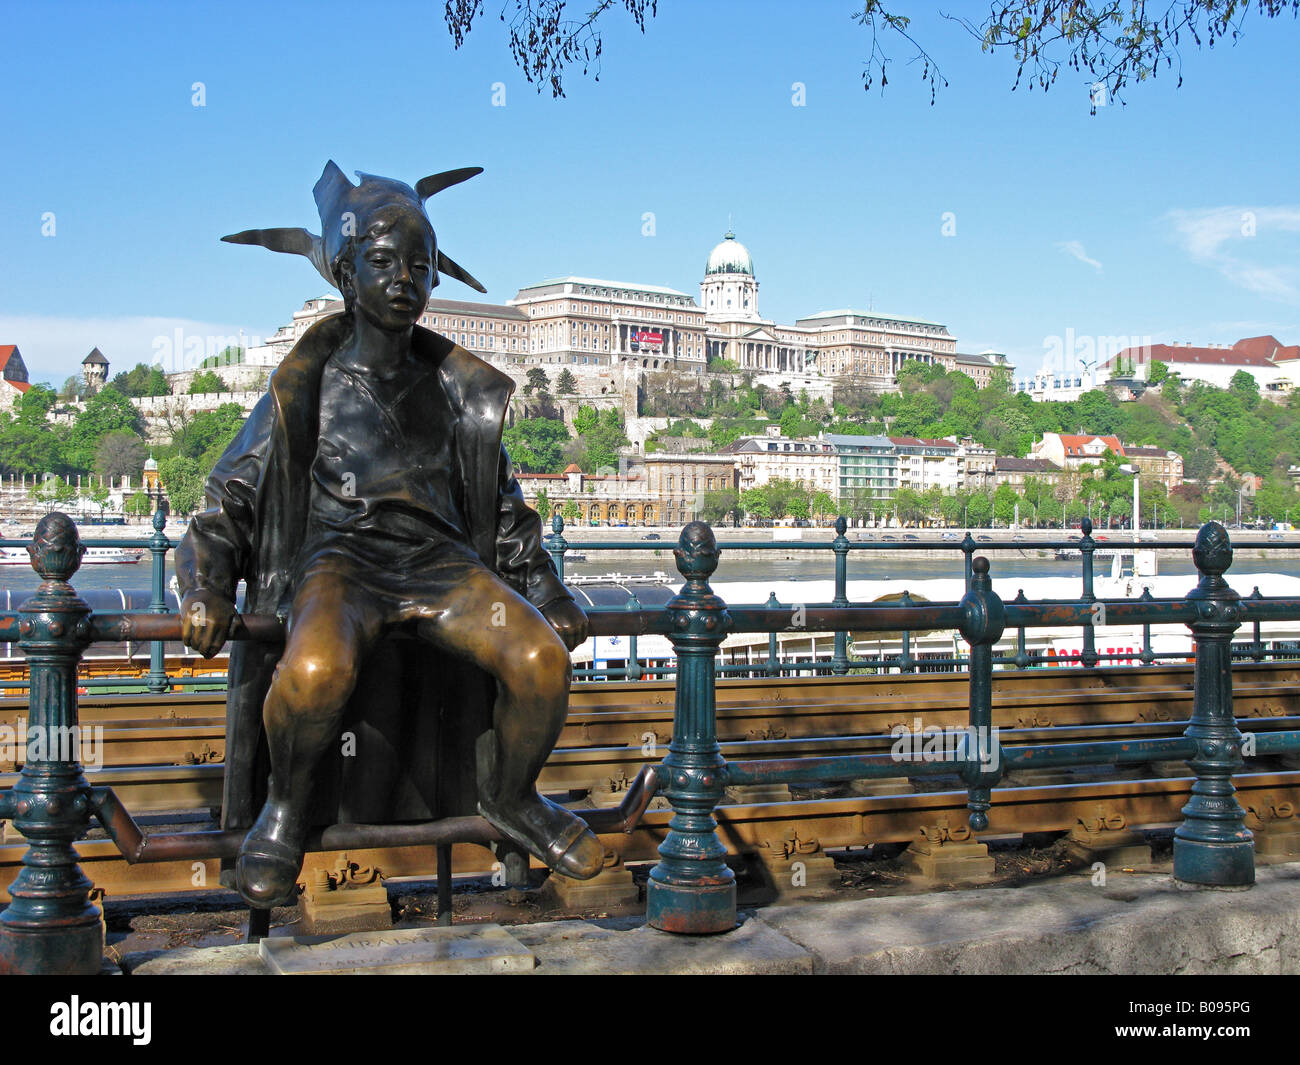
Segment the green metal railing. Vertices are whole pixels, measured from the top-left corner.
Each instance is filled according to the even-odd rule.
[[[834,555],[834,595],[828,607],[849,608],[848,594],[849,555],[853,552],[928,552],[961,556],[966,590],[971,588],[976,553],[1019,552],[1029,548],[1050,551],[1079,551],[1081,570],[1080,602],[1087,605],[1086,618],[1078,625],[1083,649],[1076,654],[1047,655],[1026,650],[1027,630],[1036,626],[1016,624],[1016,653],[992,657],[993,665],[1023,669],[1039,666],[1079,665],[1090,669],[1104,663],[1129,662],[1136,658],[1141,665],[1188,658],[1185,652],[1154,652],[1151,648],[1151,625],[1160,621],[1142,622],[1143,634],[1141,650],[1097,651],[1096,635],[1112,621],[1132,620],[1126,615],[1092,613],[1092,605],[1099,602],[1095,592],[1095,555],[1098,550],[1114,550],[1112,544],[1104,548],[1092,537],[1093,525],[1088,517],[1081,520],[1081,538],[1017,542],[977,541],[969,531],[957,542],[932,539],[905,541],[856,541],[848,539],[846,518],[835,520],[836,537],[829,541],[716,541],[719,551],[791,552],[812,555]],[[901,628],[901,653],[855,659],[850,656],[849,633],[845,628],[823,630],[833,633],[833,655],[827,662],[782,662],[777,632],[771,631],[766,661],[718,665],[717,674],[754,677],[802,673],[844,675],[853,670],[897,669],[901,673],[915,673],[918,669],[964,671],[970,662],[960,655],[917,657],[912,648],[914,628]],[[570,552],[610,550],[657,553],[665,547],[664,541],[568,541],[562,517],[555,515],[545,545],[562,580],[566,571],[566,557]],[[626,667],[575,668],[574,679],[634,679],[674,676],[676,666],[641,663],[634,641],[629,647]],[[1234,657],[1260,661],[1280,655],[1300,657],[1300,647],[1278,651],[1265,645],[1256,620],[1251,644],[1233,649]],[[770,610],[809,610],[815,604],[780,604],[772,592],[766,605]],[[1194,544],[1190,541],[1148,543],[1143,547],[1190,551]],[[1239,548],[1274,549],[1278,545],[1259,539],[1239,541]],[[622,609],[615,607],[588,608],[591,617]],[[1139,601],[1153,602],[1147,589]],[[821,631],[807,626],[799,631],[814,634]],[[737,626],[732,632],[762,631]],[[899,602],[910,605],[910,597],[906,591]]]
[[[966,589],[970,588],[975,553],[1022,552],[1026,547],[1050,551],[1080,551],[1082,601],[1096,603],[1094,576],[1095,552],[1104,549],[1092,536],[1092,521],[1083,518],[1080,539],[1013,542],[976,541],[968,530],[959,542],[923,538],[911,541],[855,541],[847,538],[847,521],[841,516],[835,523],[836,536],[830,541],[718,541],[719,549],[833,556],[834,590],[830,606],[850,607],[847,590],[850,554],[922,551],[961,556]],[[829,661],[782,661],[777,633],[771,633],[766,661],[718,665],[718,674],[745,677],[776,676],[801,673],[843,675],[853,670],[896,670],[905,674],[925,670],[965,671],[969,661],[960,655],[920,657],[913,652],[913,630],[902,629],[900,654],[853,658],[847,629],[833,630],[833,652]],[[1026,627],[1017,626],[1017,649],[1013,655],[994,655],[994,665],[1022,669],[1044,666],[1079,665],[1089,668],[1108,662],[1128,662],[1135,658],[1142,665],[1188,657],[1182,652],[1152,652],[1149,623],[1144,625],[1142,648],[1135,654],[1128,650],[1099,653],[1096,644],[1097,624],[1080,625],[1082,649],[1078,654],[1047,655],[1026,650]],[[137,690],[160,693],[179,688],[219,688],[229,681],[226,672],[190,677],[169,676],[165,669],[164,640],[151,640],[148,674],[137,680],[110,677],[84,678],[78,684],[87,689]],[[144,613],[168,614],[167,559],[177,543],[164,536],[165,511],[154,513],[152,537],[95,539],[94,546],[145,549],[150,552],[151,600]],[[568,541],[562,517],[554,515],[545,545],[562,580],[565,576],[567,556],[574,552],[613,550],[656,554],[669,546],[665,541]],[[623,667],[575,667],[574,680],[666,678],[675,675],[676,665],[641,662],[634,635]],[[1300,658],[1300,647],[1277,650],[1262,640],[1258,621],[1254,623],[1254,641],[1234,648],[1234,657],[1259,661],[1279,656]],[[640,610],[640,603],[631,592],[625,607],[595,607],[587,611],[593,616],[616,609]],[[1239,541],[1238,547],[1272,549],[1278,545],[1263,540]],[[1191,541],[1158,543],[1161,549],[1191,549]],[[26,547],[27,541],[0,538],[0,547]],[[29,681],[5,681],[4,687],[16,690],[29,688]],[[772,593],[767,605],[774,610],[783,607]],[[805,608],[811,604],[787,604],[785,609]]]
[[[988,828],[993,786],[1015,768],[1187,759],[1196,777],[1174,844],[1174,875],[1180,882],[1235,888],[1254,883],[1254,853],[1231,778],[1245,766],[1232,708],[1232,636],[1242,624],[1300,619],[1300,598],[1239,597],[1223,577],[1232,560],[1232,542],[1217,522],[1200,529],[1192,553],[1200,581],[1185,598],[1104,601],[1104,615],[1123,624],[1185,624],[1194,641],[1195,673],[1192,719],[1182,736],[1001,746],[992,724],[993,648],[1008,628],[1079,626],[1087,632],[1103,613],[1092,594],[1068,601],[1004,601],[993,591],[988,558],[973,557],[966,593],[958,603],[784,606],[728,606],[709,585],[722,550],[706,524],[690,523],[673,550],[685,585],[665,608],[595,611],[590,618],[593,635],[666,636],[677,658],[673,736],[663,762],[646,767],[618,810],[582,812],[595,831],[630,831],[657,790],[666,795],[674,811],[647,889],[647,921],[654,927],[681,933],[725,932],[736,925],[735,884],[716,831],[715,809],[731,785],[824,782],[958,772],[967,787],[968,822],[974,833]],[[716,685],[718,648],[729,632],[910,631],[936,628],[958,629],[968,646],[969,711],[966,738],[945,760],[914,760],[904,753],[725,762],[717,742]],[[102,923],[73,847],[93,818],[101,824],[129,862],[223,858],[237,854],[243,833],[229,830],[145,835],[110,788],[91,788],[74,754],[62,748],[27,755],[18,784],[0,795],[0,818],[11,820],[29,844],[7,908],[0,916],[0,972],[97,972],[102,959]],[[63,735],[78,729],[77,670],[83,651],[94,641],[178,639],[181,619],[164,612],[93,613],[68,584],[83,552],[71,520],[57,513],[43,520],[29,549],[43,584],[16,613],[0,614],[0,640],[18,641],[31,664],[30,732]],[[470,816],[414,825],[334,825],[318,831],[308,841],[309,849],[484,842],[500,838],[484,819]],[[276,617],[246,616],[233,627],[232,639],[283,640],[283,623]],[[1300,752],[1300,729],[1252,736],[1255,755]]]

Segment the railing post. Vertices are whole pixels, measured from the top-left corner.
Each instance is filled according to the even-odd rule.
[[[769,633],[768,650],[768,658],[765,673],[769,676],[777,676],[779,672],[779,647],[777,634],[775,630]],[[769,593],[769,598],[765,604],[766,609],[777,610],[781,605],[773,592]]]
[[[21,778],[0,803],[0,816],[10,818],[29,843],[21,868],[10,889],[11,903],[0,916],[0,973],[94,975],[102,969],[104,928],[100,910],[88,899],[92,884],[80,869],[73,843],[83,834],[90,815],[89,788],[79,760],[81,752],[76,693],[78,663],[89,636],[89,608],[66,582],[78,568],[84,551],[72,520],[62,513],[51,513],[40,521],[28,550],[34,568],[43,580],[35,595],[19,606],[19,642],[31,666],[27,746]]]
[[[1029,668],[1030,663],[1027,651],[1025,625],[1017,627],[1017,651],[1015,657],[1016,668],[1022,670]],[[1020,604],[1028,602],[1022,589],[1018,589],[1017,597],[1012,602]]]
[[[1143,665],[1150,665],[1154,663],[1155,656],[1151,646],[1151,626],[1149,622],[1143,622],[1143,646],[1139,658]],[[1153,598],[1148,585],[1139,598],[1139,602],[1150,602]]]
[[[964,580],[966,592],[970,590],[973,576],[972,562],[977,545],[969,530],[967,530],[960,544],[960,548],[963,554],[964,568]]]
[[[707,581],[717,567],[719,552],[712,529],[698,520],[684,527],[674,554],[686,584],[667,607],[677,664],[673,737],[660,771],[663,790],[674,809],[667,836],[658,849],[662,860],[651,870],[647,891],[647,924],[662,930],[683,933],[717,933],[736,927],[736,891],[734,874],[725,863],[725,849],[717,837],[714,811],[724,792],[726,766],[716,739],[715,675],[717,650],[731,623],[725,604],[712,590]]]
[[[1192,719],[1185,735],[1197,743],[1197,753],[1189,762],[1197,775],[1188,804],[1182,809],[1185,820],[1174,832],[1174,877],[1182,882],[1214,886],[1239,886],[1255,882],[1253,835],[1244,825],[1244,813],[1236,798],[1231,776],[1242,769],[1241,738],[1233,716],[1231,664],[1231,640],[1242,619],[1239,597],[1221,576],[1232,562],[1232,549],[1227,530],[1215,521],[1200,528],[1192,554],[1202,578],[1187,598],[1196,607],[1197,619],[1189,624],[1195,641],[1194,701]]]
[[[642,673],[638,658],[638,636],[633,632],[629,637],[629,646],[627,667],[629,671],[628,675],[631,680],[638,681],[642,679]],[[625,609],[629,611],[640,611],[642,606],[634,592],[630,592]]]
[[[1082,558],[1082,577],[1083,589],[1081,599],[1085,605],[1089,606],[1097,600],[1094,591],[1094,554],[1096,544],[1091,535],[1093,527],[1091,520],[1086,517],[1081,520],[1082,537],[1080,543]],[[1095,633],[1091,617],[1083,629],[1083,643],[1082,664],[1091,669],[1097,665],[1098,659],[1095,648]]]
[[[1253,623],[1253,640],[1252,657],[1255,662],[1262,662],[1265,657],[1262,640],[1261,625],[1259,620],[1255,619]],[[1262,596],[1259,587],[1255,586],[1248,600],[1261,600]]]
[[[563,535],[564,525],[563,517],[558,513],[554,513],[551,520],[552,534],[546,538],[546,549],[550,554],[559,578],[562,582],[565,574],[564,565],[564,556],[568,545]]]
[[[837,534],[831,545],[835,555],[835,593],[833,606],[844,608],[850,606],[847,596],[847,559],[850,543],[845,534],[847,527],[846,519],[842,515],[836,518],[835,527]],[[834,650],[831,662],[832,673],[836,675],[844,675],[848,673],[850,663],[847,646],[847,632],[843,630],[834,632]]]
[[[993,648],[1004,632],[1006,616],[1002,601],[993,590],[987,557],[974,559],[971,588],[960,602],[965,616],[960,629],[970,648],[969,685],[969,724],[967,757],[960,774],[968,786],[969,828],[977,832],[988,828],[987,812],[991,804],[991,786],[1001,777],[1002,769],[996,736],[992,731],[992,670]]]
[[[166,520],[166,512],[160,503],[152,518],[152,524],[155,531],[150,543],[152,574],[152,596],[149,609],[150,613],[164,614],[169,612],[166,600],[166,559],[169,543],[163,532]],[[152,693],[162,693],[168,690],[168,679],[165,663],[165,643],[160,640],[153,640],[150,649],[150,668],[146,680],[148,690]]]
[[[915,673],[915,661],[911,653],[911,631],[905,628],[901,633],[901,652],[899,661],[900,673],[906,674]],[[899,605],[905,608],[910,608],[913,604],[909,592],[905,589],[899,601]]]

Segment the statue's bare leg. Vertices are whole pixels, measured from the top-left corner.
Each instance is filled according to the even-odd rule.
[[[480,742],[479,810],[491,823],[553,869],[580,880],[595,876],[603,866],[603,847],[579,817],[537,794],[536,780],[559,737],[567,714],[571,667],[566,646],[537,609],[485,569],[473,569],[459,582],[443,608],[430,612],[417,628],[422,637],[484,669],[498,681],[492,732]]]
[[[370,616],[363,603],[350,601],[348,584],[342,578],[323,574],[305,583],[295,599],[286,649],[277,667],[263,709],[271,766],[267,801],[245,839],[236,869],[237,885],[245,900],[262,907],[278,904],[290,897],[302,864],[314,772],[329,745],[337,738],[342,713],[354,689],[362,657],[379,632],[378,620]]]

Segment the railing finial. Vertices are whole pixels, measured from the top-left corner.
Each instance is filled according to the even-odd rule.
[[[80,540],[76,526],[70,517],[60,512],[51,512],[41,519],[35,530],[33,541],[26,546],[34,569],[44,580],[66,584],[79,568],[86,549]]]
[[[1193,548],[1193,560],[1202,577],[1201,586],[1207,590],[1227,587],[1222,575],[1230,568],[1233,558],[1233,550],[1228,532],[1220,523],[1212,521],[1205,524],[1198,532]]]
[[[678,546],[674,550],[679,572],[692,586],[692,591],[707,590],[707,582],[716,570],[721,553],[712,530],[705,522],[693,521],[685,526],[680,534]]]

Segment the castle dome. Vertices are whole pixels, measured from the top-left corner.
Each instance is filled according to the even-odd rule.
[[[704,276],[729,273],[755,276],[751,257],[747,248],[735,239],[735,233],[729,230],[722,241],[710,252]]]

